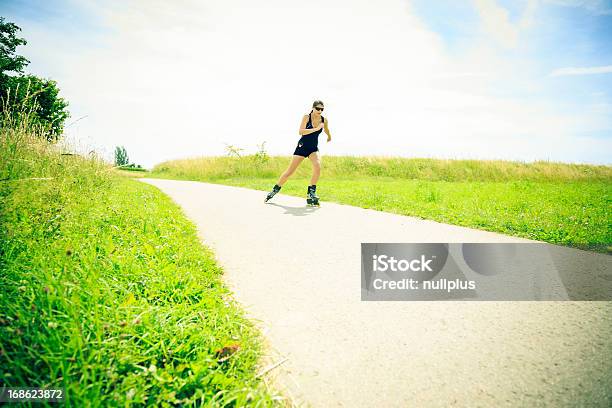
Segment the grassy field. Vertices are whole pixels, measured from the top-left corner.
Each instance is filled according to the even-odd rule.
[[[117,175],[95,157],[63,156],[36,137],[36,131],[17,123],[5,123],[0,132],[0,329],[0,385],[14,387],[65,387],[68,406],[226,406],[279,406],[280,399],[259,375],[263,343],[259,332],[245,316],[221,280],[222,271],[210,250],[200,243],[195,227],[169,198],[152,186]]]
[[[528,163],[504,161],[416,159],[372,157],[339,157],[327,156],[322,159],[322,176],[317,185],[317,192],[323,202],[329,201],[424,218],[446,223],[482,229],[562,245],[602,252],[612,253],[612,220],[610,214],[612,198],[612,167],[545,162]],[[209,157],[170,161],[156,165],[146,177],[197,180],[269,191],[290,162],[290,157],[257,155],[239,157]],[[310,162],[306,160],[283,187],[282,193],[305,197],[311,170]]]

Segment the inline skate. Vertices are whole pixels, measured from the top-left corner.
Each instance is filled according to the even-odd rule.
[[[308,186],[307,201],[307,205],[314,206],[320,206],[319,202],[319,198],[316,194],[316,185],[310,185],[312,186]]]
[[[264,203],[267,203],[274,195],[280,191],[281,187],[282,186],[276,185],[275,185],[272,190],[267,195],[264,201]]]

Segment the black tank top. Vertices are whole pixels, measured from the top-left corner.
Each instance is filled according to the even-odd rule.
[[[312,133],[307,134],[302,136],[311,136],[318,137],[320,133],[321,133],[323,129],[319,129],[319,130]],[[313,127],[311,120],[311,116],[312,110],[309,114],[309,118],[308,122],[306,126],[306,129],[312,129]],[[324,123],[324,117],[322,116],[321,115],[322,123]]]

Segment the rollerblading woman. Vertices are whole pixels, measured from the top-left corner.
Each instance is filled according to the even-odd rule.
[[[267,195],[263,202],[267,202],[280,190],[282,186],[295,171],[301,162],[307,157],[311,160],[313,167],[313,172],[307,192],[307,205],[319,205],[319,198],[316,194],[316,184],[320,175],[321,168],[318,153],[318,137],[323,130],[327,135],[327,142],[331,142],[331,137],[328,126],[328,122],[321,114],[324,108],[323,102],[318,100],[313,103],[313,108],[309,114],[303,116],[299,130],[301,137],[298,142],[291,162],[285,172],[281,175],[273,189]]]

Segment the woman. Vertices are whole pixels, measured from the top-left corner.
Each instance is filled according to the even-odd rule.
[[[313,167],[313,172],[307,192],[307,204],[312,205],[319,205],[319,198],[316,194],[316,184],[320,175],[320,162],[318,154],[318,136],[324,130],[327,135],[327,142],[331,141],[331,136],[328,127],[328,121],[320,114],[324,109],[324,103],[318,100],[313,103],[313,108],[309,114],[303,116],[300,126],[299,133],[301,137],[293,154],[292,160],[289,166],[280,177],[270,193],[268,193],[264,201],[267,202],[280,190],[282,186],[295,171],[301,162],[307,157],[311,160]]]

